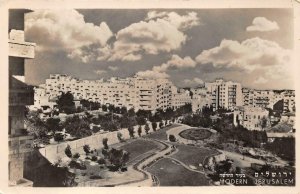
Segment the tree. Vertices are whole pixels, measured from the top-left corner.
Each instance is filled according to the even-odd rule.
[[[81,138],[86,137],[92,135],[92,131],[90,130],[89,121],[86,119],[80,119],[79,116],[74,116],[70,118],[67,118],[64,124],[67,133],[68,133],[75,137]]]
[[[77,160],[80,156],[80,154],[79,153],[75,153],[73,156],[73,158]]]
[[[260,125],[263,130],[265,127],[267,127],[268,123],[268,119],[264,116],[263,116],[260,121]]]
[[[108,158],[110,162],[117,170],[121,168],[126,165],[126,164],[129,160],[129,152],[125,151],[126,150],[112,148],[108,153]]]
[[[106,105],[102,105],[102,111],[106,112],[107,110],[107,106]]]
[[[145,130],[146,134],[148,134],[150,129],[149,124],[147,122],[145,125]]]
[[[152,127],[153,131],[156,131],[157,125],[157,123],[156,122],[152,122]]]
[[[140,125],[145,125],[146,123],[146,119],[144,117],[140,116],[136,118],[137,124]]]
[[[130,138],[134,138],[134,132],[135,134],[133,126],[131,124],[128,128],[128,133],[129,131]]]
[[[55,133],[54,136],[53,136],[55,141],[59,143],[60,141],[64,140],[64,138],[63,134],[59,133]]]
[[[60,112],[63,112],[67,114],[71,114],[75,112],[75,106],[74,99],[73,95],[69,92],[65,93],[64,92],[58,97],[57,102],[57,106]]]
[[[172,142],[176,142],[176,139],[174,135],[169,135],[169,141]]]
[[[58,118],[49,118],[48,120],[47,118],[46,124],[45,124],[47,128],[47,130],[52,132],[54,134],[56,132],[61,130],[60,121],[60,119]]]
[[[108,149],[109,148],[108,145],[108,138],[103,138],[102,142],[104,147],[104,149]]]
[[[135,117],[136,116],[135,112],[133,108],[132,108],[128,110],[128,116],[131,117]]]
[[[67,145],[66,149],[65,147],[65,153],[67,157],[71,158],[72,156],[71,148],[70,145]]]
[[[162,121],[159,123],[160,130],[162,128],[163,128],[164,125]]]
[[[118,140],[121,142],[123,142],[124,141],[123,136],[121,132],[118,132],[117,135]]]
[[[140,138],[141,136],[142,130],[142,126],[140,125],[139,124],[138,131],[137,131]]]
[[[90,146],[86,144],[86,145],[83,146],[83,149],[87,156],[90,152]]]

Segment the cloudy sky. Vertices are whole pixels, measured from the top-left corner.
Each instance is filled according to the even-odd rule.
[[[108,78],[113,76],[126,77],[136,74],[146,77],[168,77],[176,85],[180,87],[189,86],[196,86],[202,83],[220,78],[237,81],[245,87],[264,89],[294,89],[291,57],[293,46],[293,30],[292,9],[232,9],[160,10],[97,10],[36,10],[26,16],[26,40],[37,43],[35,59],[28,60],[26,66],[26,76],[27,82],[37,85],[43,83],[50,73],[57,73],[68,74],[83,79],[95,79]]]

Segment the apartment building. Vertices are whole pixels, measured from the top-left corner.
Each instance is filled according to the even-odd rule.
[[[119,107],[125,106],[129,109],[133,107],[136,111],[140,109],[147,110],[165,109],[172,106],[172,88],[173,84],[167,79],[154,79],[144,78],[136,76],[127,78],[119,78],[113,77],[108,80],[81,80],[67,75],[51,74],[49,79],[46,79],[46,83],[41,85],[35,92],[35,97],[36,107],[40,107],[41,105],[42,98],[49,99],[59,96],[63,92],[69,92],[73,94],[74,98],[78,100],[83,99],[101,103],[102,104],[112,104]]]
[[[177,91],[177,88],[174,89],[172,93],[173,93],[172,96],[173,94],[172,101],[172,107],[175,109],[180,108],[180,107],[185,105],[186,104],[190,104],[192,103],[191,94],[190,96],[190,91],[188,90],[181,90]]]
[[[9,160],[8,169],[9,167],[9,186],[32,186],[33,183],[23,177],[24,167],[24,163],[26,159],[26,155],[33,150],[31,148],[33,137],[28,135],[24,125],[25,115],[25,109],[26,105],[32,105],[34,94],[33,87],[25,83],[25,60],[34,58],[35,43],[27,42],[25,41],[24,32],[24,14],[31,11],[22,9],[13,9],[9,11],[9,42],[8,40],[9,48],[9,119],[8,117],[9,124],[8,128]]]
[[[261,107],[243,106],[239,106],[234,109],[234,113],[233,122],[235,126],[241,125],[249,130],[262,130],[269,125],[269,112],[265,109]],[[263,119],[265,119],[265,126],[263,126]]]
[[[295,100],[295,91],[293,90],[288,90],[284,92],[283,97],[283,112],[294,112],[296,111]]]
[[[225,81],[221,79],[217,79],[215,82],[207,83],[205,83],[205,87],[207,91],[207,95],[211,96],[211,100],[213,108],[213,110],[218,110],[219,108],[223,108],[233,110],[236,106],[240,106],[244,104],[243,103],[242,88],[240,83],[238,83],[230,81]]]
[[[269,108],[273,109],[274,104],[283,99],[283,92],[281,92],[270,90],[257,90],[245,88],[243,88],[242,91],[243,97],[243,101],[245,106],[251,106],[256,107]]]

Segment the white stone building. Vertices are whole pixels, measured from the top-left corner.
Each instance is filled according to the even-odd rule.
[[[241,125],[249,130],[264,130],[269,124],[269,114],[268,110],[265,109],[260,107],[245,106],[235,107],[234,113],[233,122],[235,126]],[[266,119],[266,127],[265,125],[263,129],[263,123],[262,125],[263,119]]]
[[[210,97],[211,95],[211,100],[213,108],[213,110],[218,110],[219,108],[223,108],[232,110],[237,106],[242,106],[243,104],[242,88],[240,83],[238,83],[230,81],[225,81],[221,79],[217,79],[215,82],[209,83],[205,83],[205,88],[207,89],[207,93]]]
[[[283,108],[283,112],[294,112],[296,111],[295,102],[295,91],[293,90],[289,90],[284,92],[283,102],[284,106]]]

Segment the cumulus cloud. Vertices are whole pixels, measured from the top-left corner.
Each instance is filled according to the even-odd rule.
[[[281,47],[275,42],[261,39],[256,37],[256,38],[247,39],[241,42],[230,40],[223,40],[219,46],[206,50],[205,50],[196,57],[196,61],[200,64],[211,64],[217,68],[222,68],[243,70],[248,73],[255,71],[259,71],[264,73],[266,77],[272,79],[276,79],[291,75],[291,50],[285,49]]]
[[[187,36],[184,31],[193,27],[194,26],[199,25],[199,19],[195,12],[190,12],[185,15],[180,15],[174,12],[149,12],[146,21],[141,21],[137,23],[134,23],[117,32],[116,37],[116,41],[113,43],[111,51],[112,54],[105,59],[112,61],[118,60],[127,61],[136,61],[141,59],[144,54],[151,54],[155,55],[161,52],[168,52],[180,49],[182,45],[186,42]]]
[[[120,68],[119,67],[115,66],[108,66],[108,70],[109,69],[112,71],[116,71]]]
[[[246,30],[249,31],[259,31],[263,32],[266,31],[270,31],[279,30],[279,27],[276,21],[271,21],[264,17],[257,17],[253,19],[252,25],[247,27]]]
[[[191,57],[187,56],[183,58],[177,55],[172,55],[172,57],[167,62],[162,64],[159,66],[153,66],[152,70],[149,70],[138,72],[137,75],[143,77],[149,77],[162,78],[166,78],[170,76],[166,73],[167,70],[174,69],[180,69],[194,67],[196,66],[196,63]]]
[[[106,23],[102,22],[98,25],[93,25],[95,24],[85,22],[84,16],[75,10],[60,10],[52,9],[50,10],[37,10],[29,14],[26,19],[26,32],[30,39],[34,39],[38,46],[38,49],[45,50],[63,50],[70,53],[77,49],[81,47],[86,46],[93,44],[97,44],[101,46],[104,46],[109,38],[113,35],[110,29]],[[74,51],[78,53],[79,51]]]
[[[260,77],[253,82],[256,84],[263,84],[268,82],[268,80],[267,79],[263,77]]]
[[[202,79],[198,78],[195,78],[191,79],[187,79],[183,80],[183,83],[189,86],[194,86],[203,84],[204,82]]]
[[[198,17],[196,12],[190,12],[185,15],[182,16],[175,12],[165,12],[151,11],[149,12],[148,12],[146,20],[150,20],[159,19],[157,18],[163,19],[169,22],[173,25],[180,30],[184,31],[189,29],[200,24],[200,20]]]
[[[96,75],[101,75],[107,73],[107,71],[103,70],[95,70],[94,73],[98,74]]]
[[[163,72],[158,72],[151,70],[147,70],[145,71],[141,71],[135,74],[138,75],[136,76],[147,78],[151,78],[158,79],[163,78],[167,78],[170,76],[167,73]]]

